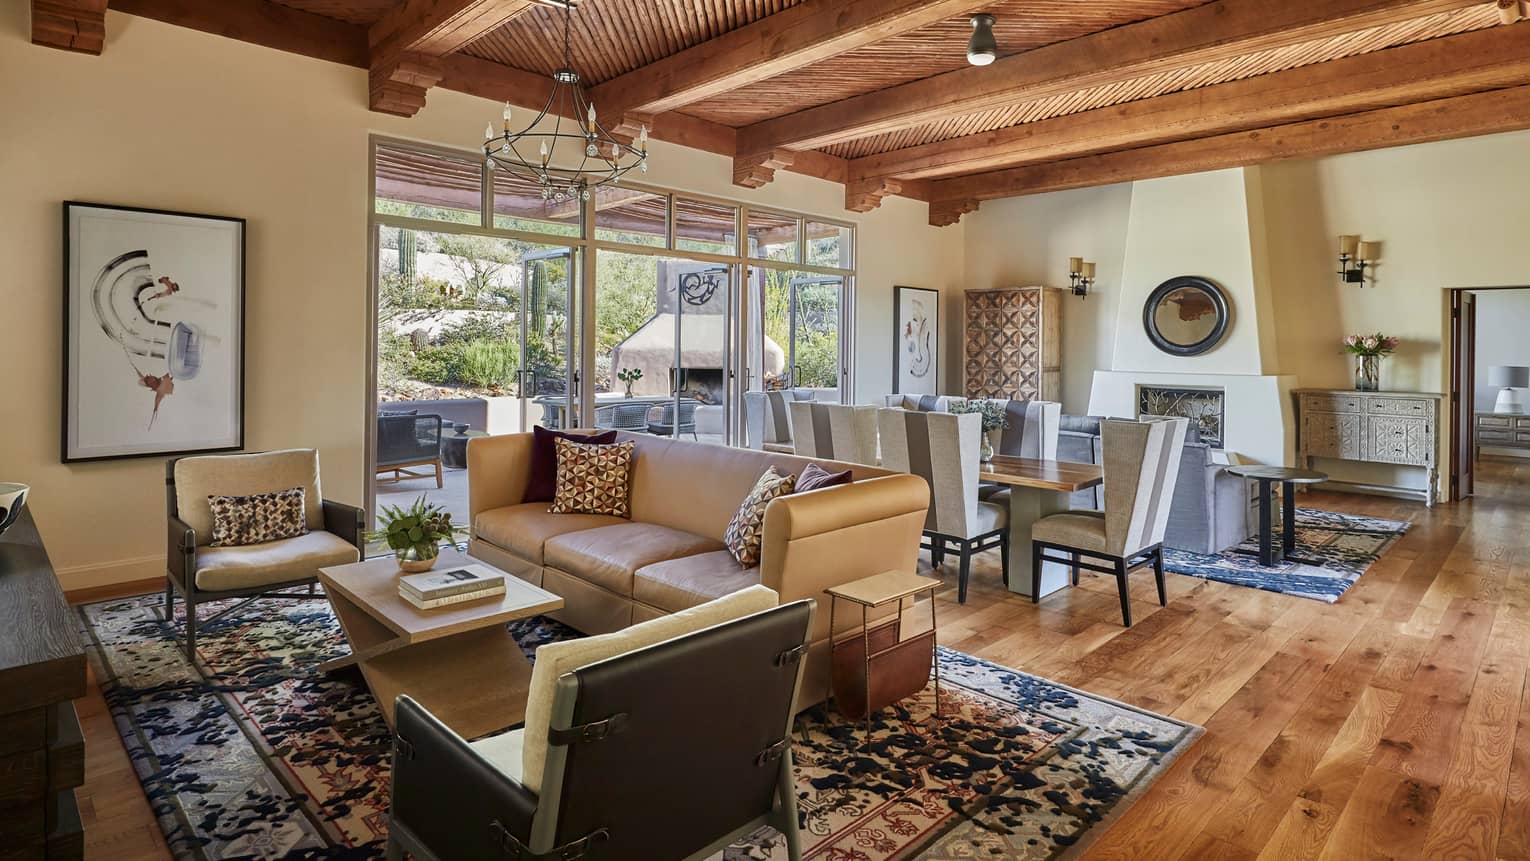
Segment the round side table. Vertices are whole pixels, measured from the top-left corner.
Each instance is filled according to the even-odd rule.
[[[1329,479],[1325,473],[1305,469],[1251,465],[1226,467],[1228,474],[1259,482],[1259,558],[1261,566],[1272,567],[1284,559],[1291,559],[1295,549],[1295,485],[1320,483]],[[1280,544],[1276,546],[1273,534],[1273,485],[1277,482],[1282,484],[1282,514],[1283,532]]]
[[[466,467],[466,454],[467,444],[469,440],[490,435],[483,431],[470,430],[465,432],[456,432],[442,437],[441,453],[443,466],[460,469]]]

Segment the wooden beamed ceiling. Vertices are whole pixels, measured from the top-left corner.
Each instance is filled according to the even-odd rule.
[[[844,184],[847,210],[869,212],[890,194],[929,201],[931,224],[952,224],[988,199],[1202,170],[1526,128],[1530,51],[1530,0],[1104,0],[575,0],[571,60],[607,126],[628,137],[647,124],[653,138],[732,157],[735,184],[760,188],[784,169]],[[562,64],[563,10],[549,0],[110,0],[111,9],[367,69],[372,110],[413,117],[437,86],[540,110],[550,90],[549,72]],[[34,43],[88,53],[110,50],[104,0],[31,0]],[[1001,57],[985,68],[965,64],[969,14],[994,13]]]

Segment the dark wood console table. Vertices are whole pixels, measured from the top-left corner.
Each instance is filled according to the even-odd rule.
[[[7,839],[0,852],[6,858],[77,859],[83,857],[83,830],[73,789],[84,783],[84,742],[72,700],[84,696],[87,682],[84,650],[75,615],[68,606],[30,513],[26,512],[0,539],[0,831]]]

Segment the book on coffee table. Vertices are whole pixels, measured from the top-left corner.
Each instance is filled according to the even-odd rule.
[[[494,588],[503,594],[505,586],[505,574],[481,565],[463,565],[440,570],[405,576],[399,579],[399,594],[417,605],[423,602],[433,602],[448,598],[475,593],[486,593]]]
[[[506,588],[503,582],[501,584],[481,590],[454,594],[434,599],[422,599],[401,590],[400,595],[408,602],[419,609],[425,610],[438,608],[491,597],[500,596],[506,594]]]

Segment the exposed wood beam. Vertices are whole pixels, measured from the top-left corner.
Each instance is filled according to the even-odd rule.
[[[1312,158],[1530,128],[1530,85],[1526,85],[1358,113],[1342,117],[1309,121],[1205,138],[941,180],[931,184],[930,223],[943,223],[952,207],[965,203],[1253,165],[1295,158]]]
[[[31,40],[34,44],[97,55],[102,52],[104,45],[106,0],[31,0]]]
[[[369,28],[370,66],[369,104],[372,110],[410,117],[424,106],[427,91],[443,77],[439,61],[532,7],[534,0],[407,0]]]
[[[280,50],[361,68],[368,68],[368,47],[365,29],[320,15],[304,12],[264,0],[219,0],[215,3],[204,0],[110,0],[113,10]]]
[[[1254,51],[1300,43],[1476,4],[1482,0],[1303,0],[1299,2],[1270,2],[1266,0],[1218,0],[1209,4],[1115,28],[1006,57],[986,67],[970,67],[756,123],[740,130],[740,147],[754,153],[775,148],[812,149],[954,117],[1004,107],[1192,65],[1240,56]]]
[[[913,178],[959,175],[1337,115],[1530,83],[1530,26],[1526,25],[1475,31],[1270,74],[855,159],[850,162],[850,183],[869,183],[884,177]]]
[[[989,0],[809,0],[593,87],[590,95],[608,116],[632,112],[661,113],[733,91],[902,33],[908,32],[986,7]]]

